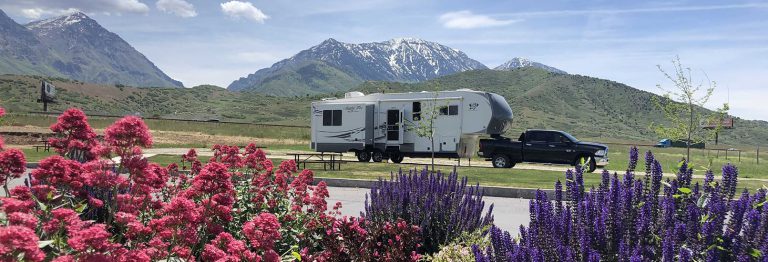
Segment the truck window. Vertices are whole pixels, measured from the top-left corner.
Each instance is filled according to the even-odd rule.
[[[323,126],[341,126],[342,124],[342,110],[323,110]]]
[[[547,133],[543,132],[528,132],[526,136],[526,137],[528,140],[528,142],[548,142],[547,135]]]

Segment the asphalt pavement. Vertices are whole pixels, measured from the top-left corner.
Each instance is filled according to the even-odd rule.
[[[522,224],[527,226],[530,220],[529,204],[529,200],[516,198],[484,197],[486,204],[486,209],[492,204],[494,204],[493,214],[495,225],[504,230],[510,231],[513,236],[518,235],[520,225]],[[327,201],[330,208],[337,202],[342,202],[342,215],[351,216],[359,216],[364,209],[365,194],[371,191],[365,188],[352,188],[328,187],[330,196]]]

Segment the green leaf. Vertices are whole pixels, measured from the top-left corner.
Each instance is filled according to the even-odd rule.
[[[51,200],[52,200],[54,195],[54,191],[49,191],[47,195],[46,194],[46,199],[50,201]]]
[[[298,252],[294,251],[291,254],[296,260],[301,261],[301,256]]]
[[[750,255],[753,257],[757,258],[762,257],[762,252],[760,250],[752,248],[750,251]]]
[[[77,213],[81,213],[86,209],[87,205],[88,204],[80,203],[75,209],[75,210]]]
[[[53,243],[55,241],[51,240],[47,240],[43,241],[38,241],[38,248],[42,248],[41,249]]]
[[[684,188],[678,188],[679,191],[684,194],[690,194],[692,192],[691,189],[683,187]]]

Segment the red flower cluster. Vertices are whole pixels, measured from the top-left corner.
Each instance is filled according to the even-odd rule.
[[[279,230],[281,226],[274,214],[268,213],[261,213],[252,221],[245,224],[243,228],[243,234],[247,237],[254,248],[262,250],[270,250],[274,248],[274,242],[279,239],[280,239],[281,235],[278,230]]]
[[[0,107],[0,117],[3,117],[6,113],[4,108]]]
[[[153,143],[151,134],[147,126],[141,118],[134,116],[126,116],[116,122],[105,130],[105,140],[115,151],[120,157],[127,155],[133,148],[138,146],[143,147],[151,147]]]
[[[250,144],[242,150],[236,146],[216,145],[210,163],[203,165],[194,149],[182,156],[182,163],[191,163],[189,175],[175,164],[164,167],[150,162],[142,155],[142,147],[151,146],[152,138],[144,122],[138,117],[125,117],[106,129],[106,145],[99,144],[82,111],[70,108],[51,129],[58,134],[55,140],[62,156],[54,156],[41,161],[39,167],[32,172],[29,186],[20,186],[10,191],[10,197],[0,199],[0,210],[7,216],[0,228],[0,261],[14,260],[20,256],[26,261],[41,261],[53,257],[54,261],[152,261],[176,258],[183,260],[220,261],[282,261],[300,255],[302,260],[333,261],[410,261],[419,256],[415,253],[419,229],[401,222],[377,225],[360,219],[336,218],[341,204],[337,203],[331,212],[327,210],[328,187],[323,181],[314,186],[314,174],[308,170],[298,171],[295,161],[283,161],[277,168],[255,144]],[[25,171],[24,155],[17,150],[0,151],[0,179],[16,178]],[[112,151],[121,157],[119,162],[106,158]],[[42,249],[37,246],[39,240],[49,244]]]
[[[3,184],[6,195],[8,195],[8,191],[7,184],[9,179],[19,178],[26,170],[26,159],[24,155],[20,150],[14,149],[10,149],[5,151],[0,151],[0,180]],[[2,142],[0,139],[0,150],[2,150]]]
[[[5,227],[0,227],[0,261],[16,261],[20,255],[24,255],[21,258],[25,261],[42,261],[45,259],[45,255],[38,246],[38,237],[33,229],[21,226],[9,226]]]
[[[99,148],[96,139],[96,135],[87,121],[87,117],[83,111],[75,108],[72,108],[67,110],[58,117],[57,123],[51,125],[50,129],[56,134],[56,138],[50,138],[49,142],[54,149],[61,155],[72,154],[78,154],[85,160],[93,160],[101,154],[97,149],[96,153],[91,151],[95,148]]]

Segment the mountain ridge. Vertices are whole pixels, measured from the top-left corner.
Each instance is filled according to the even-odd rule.
[[[0,42],[5,44],[0,55],[0,61],[4,62],[5,66],[0,66],[0,73],[38,75],[67,78],[96,83],[141,86],[183,87],[182,83],[171,78],[163,72],[147,58],[118,35],[106,29],[82,12],[31,22],[25,25],[18,24],[0,10],[0,39],[12,39]]]
[[[379,80],[409,82],[418,82],[453,73],[477,69],[487,69],[485,65],[470,58],[461,51],[437,43],[415,38],[398,38],[380,42],[354,44],[341,42],[333,38],[329,38],[319,44],[302,51],[291,57],[280,61],[267,68],[260,69],[254,73],[236,80],[228,86],[229,90],[237,91],[246,89],[260,91],[260,87],[264,84],[264,79],[285,69],[292,70],[309,61],[320,61],[344,73],[346,78],[354,79],[358,82],[370,80]],[[341,91],[347,90],[353,86],[346,85],[335,89]]]
[[[533,67],[542,69],[550,72],[562,74],[567,74],[567,72],[554,67],[549,66],[538,62],[532,61],[526,58],[518,57],[514,57],[514,58],[492,69],[495,70],[512,70],[525,67]]]

